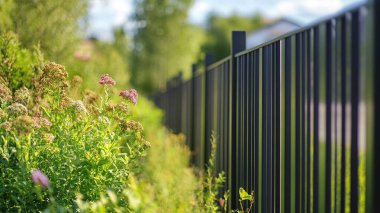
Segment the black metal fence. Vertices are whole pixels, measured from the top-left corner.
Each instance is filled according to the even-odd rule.
[[[245,42],[245,32],[232,32],[232,55],[214,64],[210,56],[206,56],[205,61],[206,70],[202,71],[193,66],[193,77],[186,81],[182,81],[182,76],[178,76],[168,82],[166,91],[155,95],[155,103],[166,112],[165,124],[175,132],[183,132],[187,137],[187,143],[193,154],[193,163],[202,169],[209,157],[211,149],[210,138],[213,133],[217,140],[217,152],[216,163],[218,172],[226,171],[227,181],[223,191],[229,189],[231,193],[230,208],[238,209],[238,188],[242,187],[249,191],[254,190],[256,195],[254,212],[375,212],[375,197],[379,184],[373,179],[379,176],[376,153],[380,139],[379,131],[374,128],[380,121],[374,119],[378,114],[379,92],[374,88],[379,88],[375,78],[379,63],[375,59],[379,50],[372,46],[379,43],[374,36],[379,35],[378,16],[375,12],[378,3],[373,2],[361,3],[323,20],[246,51]]]

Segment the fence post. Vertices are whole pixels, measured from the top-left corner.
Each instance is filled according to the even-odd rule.
[[[209,156],[210,156],[208,152],[211,150],[211,145],[209,136],[212,134],[208,134],[208,124],[209,122],[207,113],[208,113],[207,109],[211,104],[208,99],[209,94],[207,82],[208,82],[208,78],[207,67],[213,63],[213,57],[211,54],[207,53],[205,56],[204,61],[204,70],[205,68],[204,77],[205,75],[204,84],[205,91],[204,96],[204,114],[205,112],[204,121],[204,125],[205,129],[204,134],[203,152],[201,154],[203,157],[202,168],[206,168],[208,160]]]
[[[380,0],[369,0],[368,5],[367,30],[367,58],[368,66],[366,74],[367,76],[365,77],[367,81],[365,102],[367,110],[367,114],[366,117],[368,126],[367,128],[371,130],[368,135],[366,149],[367,164],[366,175],[366,212],[372,213],[377,212],[378,208],[378,193],[380,190],[380,182],[378,181],[380,178],[380,130],[380,86],[379,82],[380,76],[380,63],[378,59],[376,61],[380,54],[380,40],[377,38],[380,34]]]
[[[236,147],[237,141],[237,132],[236,127],[237,123],[236,119],[237,97],[237,59],[234,55],[246,49],[246,31],[233,31],[232,34],[231,54],[230,73],[229,77],[230,93],[230,97],[231,97],[229,105],[230,112],[229,119],[230,123],[229,124],[230,135],[229,144],[229,169],[228,173],[229,187],[231,196],[229,207],[233,209],[238,208],[238,198],[239,194],[238,191],[239,187],[237,184],[237,171],[238,173],[237,157],[238,155]]]

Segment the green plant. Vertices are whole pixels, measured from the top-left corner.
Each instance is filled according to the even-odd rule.
[[[30,87],[32,82],[33,77],[41,72],[43,59],[42,55],[38,48],[34,48],[32,51],[22,48],[20,44],[17,39],[17,35],[10,33],[6,33],[0,36],[0,90],[3,94],[2,88],[8,87],[11,91],[15,91],[23,86]]]
[[[210,158],[204,176],[201,173],[200,182],[201,187],[198,193],[198,199],[200,210],[206,212],[216,212],[220,210],[220,206],[217,202],[218,200],[219,188],[222,187],[225,180],[225,176],[223,171],[216,175],[215,172],[215,168],[216,146],[216,139],[213,134],[210,140],[211,146],[212,146]],[[222,208],[226,208],[228,206],[223,202]],[[228,199],[228,191],[223,198]]]
[[[103,85],[103,94],[88,97],[88,93],[84,94],[81,100],[75,100],[70,97],[70,82],[67,78],[68,74],[63,66],[49,62],[36,64],[42,69],[37,72],[30,71],[35,66],[28,61],[17,61],[23,67],[29,67],[26,71],[31,75],[24,78],[32,80],[26,81],[21,76],[17,81],[13,80],[25,69],[7,65],[7,60],[1,60],[1,67],[8,67],[0,71],[2,91],[6,91],[6,96],[2,92],[0,99],[0,188],[0,211],[38,211],[54,205],[70,210],[76,208],[75,199],[77,193],[81,193],[86,201],[94,201],[99,199],[101,192],[111,189],[117,193],[121,193],[126,186],[129,176],[140,168],[139,160],[145,156],[149,144],[142,135],[143,128],[141,124],[133,120],[129,110],[129,101],[123,101],[119,97],[119,103],[110,102],[113,93],[110,89],[111,85]],[[40,169],[49,177],[51,184],[48,191],[44,190],[36,191],[31,179],[31,170]],[[18,52],[18,45],[8,47],[17,49],[8,51],[6,57],[17,59]],[[51,200],[51,196],[55,198],[54,204]],[[9,88],[13,84],[15,88]]]
[[[234,210],[231,212],[246,213],[250,213],[254,205],[255,197],[254,191],[251,191],[251,194],[248,194],[245,190],[245,189],[240,187],[239,190],[239,198],[240,210]],[[246,209],[244,208],[243,203],[245,201],[249,201],[249,207]]]

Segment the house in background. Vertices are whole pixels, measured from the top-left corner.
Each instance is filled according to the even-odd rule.
[[[247,39],[246,43],[247,45],[247,49],[252,48],[259,45],[276,38],[287,33],[297,29],[301,27],[300,25],[294,22],[284,18],[282,18],[267,25],[255,31],[251,32],[247,34]]]

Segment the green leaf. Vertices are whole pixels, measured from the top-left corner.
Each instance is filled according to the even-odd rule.
[[[247,200],[251,200],[251,195],[248,194],[244,189],[240,187],[239,190],[239,194],[240,198],[242,201]]]

